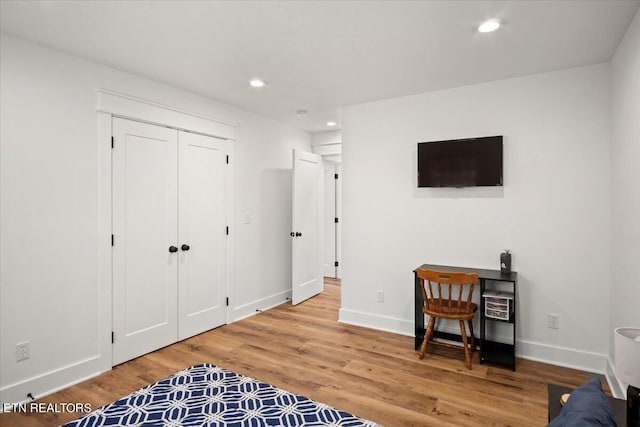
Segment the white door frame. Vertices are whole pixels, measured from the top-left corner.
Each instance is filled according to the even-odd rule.
[[[323,258],[323,273],[324,277],[336,278],[337,268],[335,264],[337,261],[336,247],[337,229],[337,224],[336,219],[338,219],[336,201],[336,178],[335,180],[336,170],[335,163],[328,161],[323,158],[324,180],[324,213],[323,217],[324,229]]]
[[[99,319],[98,331],[100,358],[100,368],[102,372],[110,371],[113,365],[111,336],[113,319],[112,300],[112,255],[111,244],[112,222],[112,160],[111,156],[112,126],[112,117],[118,117],[198,133],[232,142],[235,142],[235,126],[199,115],[131,96],[103,89],[97,92],[97,120],[98,124],[97,147],[97,159],[98,172],[97,181],[98,221],[97,233],[99,242],[98,249],[98,280],[100,284],[98,297]],[[228,172],[227,205],[226,214],[230,229],[227,244],[227,294],[230,298],[226,322],[229,323],[229,313],[235,302],[235,276],[232,268],[235,264],[234,207],[234,143],[227,144],[230,159]]]
[[[340,163],[336,163],[335,167],[338,178],[335,183],[336,186],[335,191],[336,216],[340,219],[336,226],[336,239],[335,243],[336,247],[335,251],[336,259],[338,263],[338,267],[336,267],[336,278],[341,280],[342,262],[341,252],[342,244],[342,226],[343,222],[342,207],[342,181],[343,177],[342,172],[342,167]]]

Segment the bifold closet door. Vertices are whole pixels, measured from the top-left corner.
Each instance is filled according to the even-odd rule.
[[[179,253],[176,247],[178,243],[178,131],[163,127],[121,119],[113,118],[114,147],[112,151],[112,183],[113,199],[112,203],[113,233],[113,325],[114,329],[113,364],[118,364],[177,341],[178,334],[177,299]]]
[[[184,339],[226,323],[226,168],[226,160],[225,141],[214,138],[186,132],[179,132],[179,286],[178,311],[179,339]]]

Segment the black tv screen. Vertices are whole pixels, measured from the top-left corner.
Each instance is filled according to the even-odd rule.
[[[503,136],[498,136],[450,140],[418,143],[417,157],[418,161],[418,187],[462,187],[485,186],[503,186]]]

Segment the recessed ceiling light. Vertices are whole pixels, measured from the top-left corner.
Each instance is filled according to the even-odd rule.
[[[485,33],[491,32],[495,31],[500,28],[504,25],[504,21],[503,21],[496,19],[491,19],[484,22],[478,26],[478,32]]]
[[[334,121],[328,121],[326,124],[327,126],[332,127],[337,125],[338,124]]]
[[[255,88],[260,88],[265,86],[266,84],[267,83],[262,80],[258,79],[253,79],[249,81],[250,86],[251,86]]]

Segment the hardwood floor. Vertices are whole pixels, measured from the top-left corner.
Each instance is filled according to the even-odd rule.
[[[340,286],[338,281],[328,279],[323,294],[297,306],[285,304],[241,321],[218,328],[122,364],[97,377],[38,400],[49,403],[71,402],[90,403],[94,410],[150,383],[157,381],[194,364],[208,362],[260,380],[388,426],[544,426],[547,422],[547,382],[575,387],[588,380],[591,374],[574,370],[521,359],[517,360],[517,372],[502,368],[479,364],[476,351],[471,372],[465,368],[463,351],[438,348],[431,350],[422,361],[412,347],[414,338],[337,323],[340,298]],[[47,426],[58,425],[76,418],[83,414],[71,413],[28,414],[0,413],[0,426]]]

